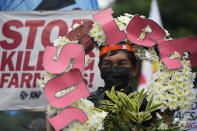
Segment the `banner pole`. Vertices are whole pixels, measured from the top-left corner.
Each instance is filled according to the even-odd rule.
[[[46,119],[46,131],[55,131],[49,121]]]

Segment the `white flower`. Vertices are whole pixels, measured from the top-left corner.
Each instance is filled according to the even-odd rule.
[[[174,54],[176,58],[180,58],[180,57],[179,53],[175,51]]]
[[[96,41],[99,42],[104,43],[105,41],[105,37],[102,35],[97,35],[95,38]]]
[[[190,61],[188,60],[183,59],[181,62],[181,64],[184,66],[182,67],[186,67],[190,66]]]
[[[115,21],[120,31],[124,31],[125,30],[126,32],[126,27],[123,23],[119,22],[116,18]]]
[[[143,15],[139,16],[142,18],[147,18]]]
[[[166,36],[170,36],[170,32],[169,34],[168,30],[164,29],[164,30],[166,34]]]
[[[129,17],[125,16],[120,16],[116,19],[119,21],[127,25],[128,25],[131,19]]]
[[[155,104],[162,103],[162,100],[160,96],[155,96],[154,101]]]
[[[181,63],[185,63],[182,65],[184,65],[182,69],[180,69],[168,70],[165,66],[162,61],[159,61],[158,68],[157,72],[154,74],[152,79],[148,88],[148,95],[154,95],[155,97],[153,101],[153,103],[157,103],[161,102],[164,103],[163,106],[164,109],[168,108],[172,110],[179,109],[187,110],[187,109],[191,108],[196,98],[196,94],[193,88],[194,87],[193,83],[195,76],[195,72],[194,75],[191,71],[190,63],[186,60],[183,58],[181,58]],[[179,53],[175,51],[174,56],[175,57],[179,57]],[[148,97],[149,101],[150,97]]]
[[[176,101],[170,101],[169,104],[170,109],[176,110],[177,109],[177,105]]]
[[[184,89],[182,90],[184,95],[187,95],[188,94],[188,90],[186,89]]]
[[[167,41],[173,40],[173,38],[169,37],[165,38],[167,37],[164,37],[164,40]]]
[[[124,13],[124,15],[131,18],[135,16],[127,13]]]
[[[169,99],[171,101],[175,101],[176,99],[177,98],[173,95],[171,95]]]
[[[152,30],[148,24],[142,31],[138,38],[138,40],[143,41],[145,39],[146,35],[146,33],[151,33],[152,31]]]
[[[188,102],[188,98],[187,97],[183,97],[183,99],[182,99],[184,103],[187,103]]]
[[[177,124],[175,123],[179,122],[180,119],[178,118],[174,118],[174,119],[172,123],[173,124]]]
[[[64,96],[64,95],[63,91],[60,91],[55,94],[56,97],[60,97]]]
[[[167,99],[169,97],[168,93],[164,92],[166,93],[162,93],[162,99]]]
[[[190,71],[191,73],[191,68],[189,67],[185,67],[184,66],[183,71],[185,74],[189,74]]]
[[[188,52],[184,52],[181,54],[183,54],[182,58],[187,59],[185,58],[189,58],[189,56]]]
[[[179,103],[181,103],[182,99],[181,97],[176,97],[176,101]]]
[[[160,78],[162,79],[166,79],[164,78],[168,77],[169,74],[165,72],[161,72],[160,74]]]
[[[99,32],[98,29],[94,28],[92,30],[91,29],[89,33],[91,37],[93,37],[97,36]]]
[[[164,123],[161,123],[159,129],[163,130],[167,130],[168,129],[168,125]]]
[[[175,57],[176,59],[175,54],[173,54],[168,57],[171,59],[175,59]]]
[[[186,116],[180,121],[178,126],[180,127],[180,130],[184,130],[186,127],[187,120],[190,118],[187,116]]]
[[[43,77],[44,77],[44,82],[45,84],[51,79],[57,76],[55,75],[57,74],[53,74],[46,72],[45,73]]]
[[[190,105],[183,104],[182,108],[181,109],[185,111],[189,110],[191,107]]]
[[[37,79],[36,82],[36,86],[37,84],[44,93],[44,91],[45,85],[44,80],[40,79]]]
[[[175,87],[174,89],[175,93],[177,93],[181,91],[182,90],[178,87]]]
[[[184,90],[185,88],[186,90],[187,86],[186,82],[182,82],[181,86]]]
[[[55,94],[56,97],[61,97],[73,90],[78,86],[76,85],[66,88],[65,89],[60,91]]]
[[[177,85],[176,81],[171,81],[170,84],[171,87],[173,88],[177,87]]]
[[[61,48],[65,45],[69,43],[69,40],[65,37],[58,36],[60,37],[54,41],[54,46]]]
[[[104,44],[106,40],[106,36],[104,32],[98,22],[96,22],[93,24],[93,28],[89,31],[89,35],[94,38],[94,41],[100,44],[100,43],[104,45]]]
[[[151,27],[148,25],[144,28],[145,33],[146,32],[151,33],[152,31]]]
[[[87,64],[90,64],[92,61],[91,57],[90,57],[87,55],[85,55],[85,67],[89,65]]]
[[[46,114],[50,117],[53,117],[57,112],[57,110],[52,106],[51,105],[47,105],[47,110]]]

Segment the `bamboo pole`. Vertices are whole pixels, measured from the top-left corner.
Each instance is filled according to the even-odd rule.
[[[48,120],[46,118],[46,131],[56,131],[54,129]]]

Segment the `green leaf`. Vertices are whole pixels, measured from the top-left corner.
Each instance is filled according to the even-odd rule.
[[[131,120],[137,123],[137,115],[133,112],[129,111],[125,111],[129,114],[128,116]]]
[[[104,105],[110,106],[114,106],[114,103],[108,100],[101,100],[100,99],[99,104]]]
[[[115,87],[114,85],[111,90],[111,94],[114,96],[118,96],[116,94]]]
[[[118,111],[122,109],[123,105],[121,102],[117,101],[116,100],[115,105],[120,109]]]
[[[93,107],[95,108],[91,108],[92,111],[103,112],[103,110],[99,108]]]
[[[158,109],[159,109],[159,106],[160,108],[163,104],[164,103],[160,103],[158,104],[153,105],[146,111],[150,112],[154,111]]]
[[[136,114],[138,112],[136,103],[132,100],[131,99],[129,103],[128,103],[131,110],[135,112]]]
[[[151,119],[152,117],[153,116],[149,113],[147,113],[147,114],[143,116],[143,121],[146,121]]]
[[[152,105],[154,96],[152,95],[150,99],[147,104],[145,111],[149,110],[149,109],[151,106]]]
[[[116,96],[111,93],[107,90],[105,92],[108,97],[113,101],[116,102],[117,101]]]
[[[138,95],[137,106],[138,106],[138,110],[139,110],[144,99],[146,95],[146,91],[144,94],[144,89],[142,89]]]
[[[117,93],[119,97],[127,108],[128,104],[130,101],[129,97],[125,94],[121,92],[117,92]]]
[[[134,96],[139,92],[136,91],[131,93],[127,96],[130,98]]]

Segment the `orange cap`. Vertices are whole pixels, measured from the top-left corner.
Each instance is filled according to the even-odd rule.
[[[124,49],[126,50],[134,53],[134,52],[130,44],[126,43],[127,44],[119,44],[110,46],[106,45],[100,50],[100,54],[99,57],[101,57],[101,56],[109,51],[113,50]]]

